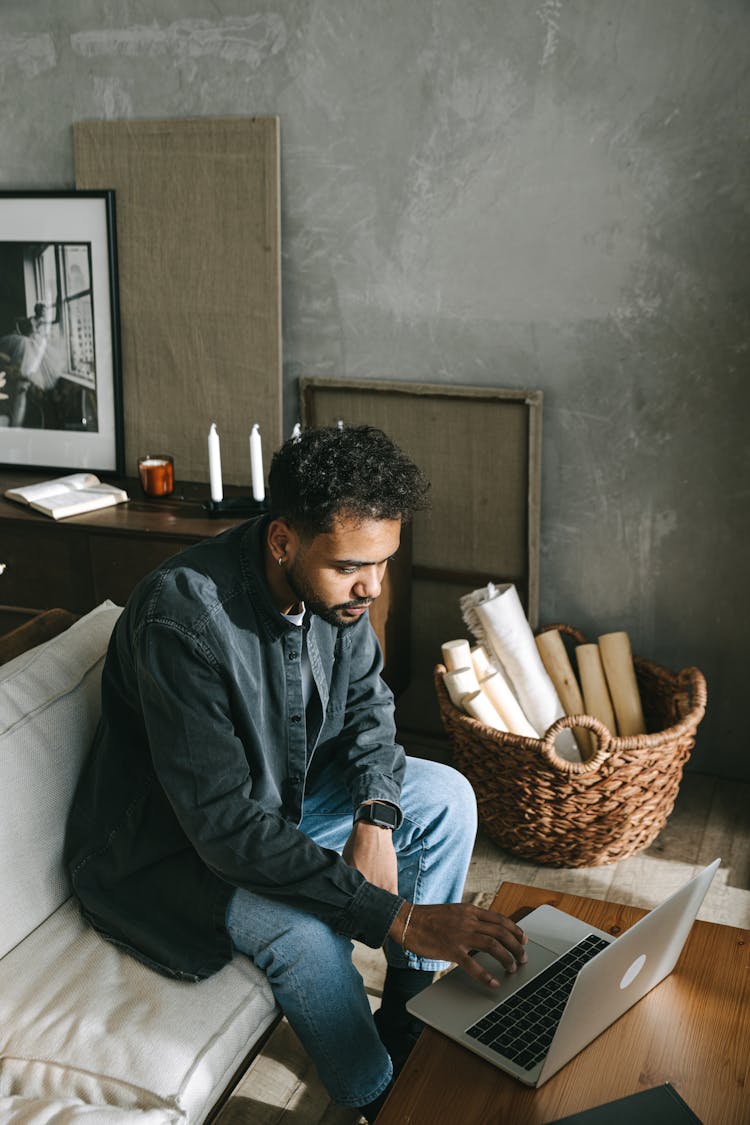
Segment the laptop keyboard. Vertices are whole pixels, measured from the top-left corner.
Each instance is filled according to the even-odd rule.
[[[548,1050],[579,971],[586,963],[611,943],[591,933],[529,982],[466,1030],[466,1034],[529,1071],[544,1058]]]

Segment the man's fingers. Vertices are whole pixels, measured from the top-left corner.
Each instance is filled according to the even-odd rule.
[[[500,930],[507,933],[521,943],[525,944],[527,940],[527,936],[521,927],[511,919],[495,912],[475,907],[477,921],[484,924],[479,928],[487,929],[491,932],[495,930]]]
[[[519,964],[527,963],[527,955],[520,945],[515,953],[510,951],[507,947],[488,935],[483,935],[484,940],[479,942],[462,958],[457,962],[468,974],[489,987],[498,987],[500,982],[495,974],[477,961],[474,954],[481,951],[490,955],[508,973],[516,972]]]
[[[503,942],[499,941],[492,935],[480,934],[473,943],[473,952],[481,951],[488,954],[498,961],[506,972],[515,972],[519,964],[526,964],[527,958],[525,951],[521,945],[508,939]]]
[[[411,912],[408,942],[412,952],[422,956],[455,962],[463,967],[471,976],[487,985],[496,985],[500,969],[510,973],[527,960],[524,948],[527,939],[523,931],[516,923],[501,915],[466,904],[416,906]],[[499,963],[496,970],[485,970],[471,955],[475,950],[487,953]],[[395,921],[391,936],[402,943],[404,921],[401,910]]]
[[[483,916],[478,922],[478,933],[484,941],[476,940],[475,945],[490,954],[501,962],[506,971],[514,971],[518,964],[526,963],[527,957],[524,947],[528,939],[526,934],[514,923],[502,916],[483,911]]]
[[[494,988],[499,987],[500,982],[492,973],[487,970],[470,954],[466,954],[458,963],[461,968],[470,976],[486,986]]]

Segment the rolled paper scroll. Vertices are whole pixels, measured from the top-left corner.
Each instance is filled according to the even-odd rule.
[[[613,736],[617,734],[617,726],[598,645],[594,644],[576,645],[576,654],[585,709],[586,713],[600,720]]]
[[[505,673],[524,714],[535,731],[542,735],[565,712],[552,682],[543,664],[514,584],[499,586],[490,583],[487,587],[462,597],[460,603],[464,619],[479,643],[484,645],[493,662]],[[556,739],[556,749],[559,755],[576,761],[581,759],[572,731],[564,729]]]
[[[501,719],[485,694],[480,690],[476,692],[465,694],[461,702],[464,710],[472,717],[478,720],[488,727],[501,731],[507,730]]]
[[[479,681],[479,685],[492,704],[508,730],[513,733],[531,738],[539,738],[539,733],[533,728],[524,714],[519,704],[501,672],[494,670],[490,674]]]
[[[468,667],[472,667],[472,662],[469,641],[464,639],[459,640],[453,640],[443,643],[441,647],[443,659],[446,669],[450,671]]]
[[[620,735],[627,736],[642,734],[647,731],[633,661],[630,641],[627,633],[622,631],[602,635],[598,639],[599,649]]]
[[[558,630],[550,630],[536,636],[536,643],[543,663],[554,685],[566,714],[571,715],[579,715],[585,713],[582,695],[562,637]],[[572,730],[585,761],[596,752],[597,744],[590,731],[582,727],[577,727]]]
[[[455,706],[461,708],[463,696],[480,690],[480,686],[475,673],[473,667],[465,667],[444,672],[443,680],[451,700]]]
[[[493,665],[484,646],[478,645],[471,649],[472,662],[481,688],[490,700],[510,732],[527,737],[538,738],[540,733],[533,728],[524,714],[503,672]]]
[[[481,644],[470,648],[472,663],[478,679],[482,679],[492,674],[497,670],[491,662],[486,650]]]

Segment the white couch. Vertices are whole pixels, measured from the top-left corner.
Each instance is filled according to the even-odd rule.
[[[81,919],[61,862],[66,816],[81,764],[98,719],[101,668],[109,636],[121,609],[107,601],[59,635],[0,667],[0,1125],[190,1125],[203,1123],[249,1054],[279,1015],[265,977],[240,955],[216,975],[200,983],[177,982],[155,973],[100,937]]]

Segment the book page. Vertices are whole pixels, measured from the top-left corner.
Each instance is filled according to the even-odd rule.
[[[60,493],[54,496],[31,501],[30,507],[56,519],[92,511],[128,500],[127,493],[120,489],[103,485],[88,489],[76,489]]]
[[[34,502],[96,486],[100,484],[98,477],[90,473],[77,473],[19,488],[6,490],[6,497],[31,504]]]

